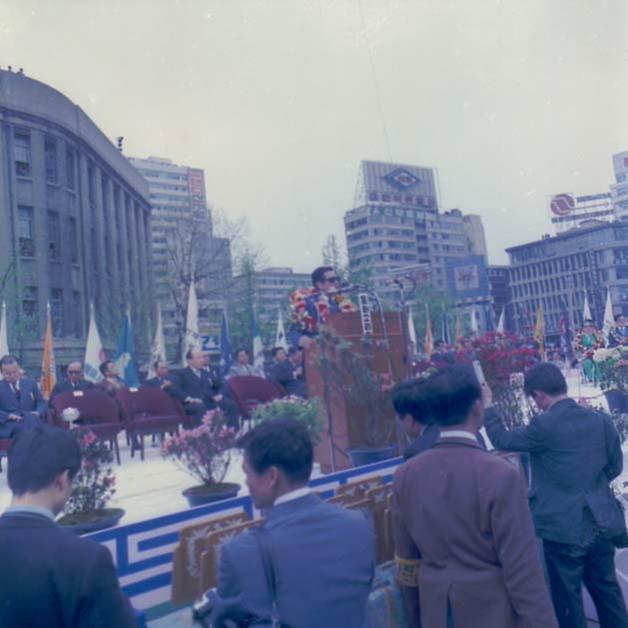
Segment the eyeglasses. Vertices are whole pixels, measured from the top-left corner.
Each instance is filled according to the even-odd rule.
[[[70,374],[81,374],[82,371],[78,370],[68,370],[67,373]]]
[[[337,276],[333,276],[329,277],[325,277],[323,281],[326,282],[336,282],[340,281],[340,278]]]

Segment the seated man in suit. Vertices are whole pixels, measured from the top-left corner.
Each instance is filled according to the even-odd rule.
[[[9,454],[8,465],[8,483],[13,494],[11,504],[0,518],[0,554],[3,558],[0,573],[0,588],[2,595],[0,606],[0,626],[7,627],[85,628],[102,627],[132,628],[136,625],[131,606],[120,589],[115,569],[109,550],[101,544],[78,536],[57,525],[53,519],[62,510],[72,491],[72,481],[81,466],[81,455],[76,438],[71,431],[45,425],[17,434]]]
[[[477,441],[476,434],[482,425],[484,414],[481,388],[472,370],[465,367],[449,367],[431,376],[428,384],[433,420],[440,426],[440,439],[430,450],[413,457],[398,468],[395,474],[393,490],[393,531],[396,559],[410,626],[429,628],[557,628],[556,621],[544,578],[528,503],[524,480],[518,467],[482,449]]]
[[[99,369],[104,378],[99,382],[96,386],[111,396],[115,397],[117,391],[126,388],[124,380],[120,378],[117,372],[116,366],[112,360],[107,360],[99,365]]]
[[[169,375],[169,370],[167,362],[163,361],[156,361],[153,365],[155,373],[154,377],[146,380],[143,384],[147,387],[159,388],[164,391],[183,402],[186,397]]]
[[[10,438],[23,429],[29,429],[34,427],[46,418],[46,403],[42,396],[38,386],[34,380],[22,376],[22,371],[17,359],[10,355],[5,355],[0,361],[0,368],[3,378],[0,382],[0,438]]]
[[[287,355],[284,347],[275,347],[272,351],[273,362],[268,369],[268,378],[272,381],[282,386],[288,394],[303,397],[307,397],[307,392],[305,382],[303,375],[303,365],[298,363],[302,357],[302,350],[291,348]]]
[[[532,398],[541,412],[527,426],[508,430],[497,412],[489,407],[485,419],[488,435],[495,447],[505,451],[529,452],[532,477],[530,503],[536,526],[536,534],[542,541],[554,606],[561,628],[586,625],[581,592],[584,583],[595,604],[601,628],[628,628],[628,619],[624,599],[616,577],[614,538],[626,535],[624,517],[613,498],[609,483],[622,472],[623,456],[619,437],[610,416],[581,406],[568,396],[565,378],[558,367],[549,363],[540,363],[528,370],[524,378],[524,393]],[[490,393],[489,389],[486,404],[490,406]]]
[[[243,468],[252,499],[257,507],[268,511],[264,526],[272,567],[276,577],[275,604],[281,625],[303,628],[363,628],[366,620],[367,601],[374,572],[374,538],[371,526],[362,513],[346,510],[320,500],[307,486],[313,464],[313,447],[306,429],[301,422],[293,419],[276,419],[259,424],[243,438],[244,456]],[[273,599],[268,588],[257,533],[249,530],[221,547],[217,590],[212,618],[216,627],[223,626],[225,619],[247,613],[260,618],[271,618]]]
[[[223,395],[220,384],[212,379],[206,365],[205,351],[197,349],[190,349],[186,354],[187,366],[173,373],[172,379],[176,386],[175,390],[180,391],[186,414],[193,417],[196,423],[200,424],[203,417],[207,411],[219,407],[224,413],[230,426],[238,428],[239,418],[237,408],[234,402]]]
[[[248,350],[244,348],[238,348],[235,355],[236,361],[231,366],[227,375],[227,378],[235,376],[246,376],[265,377],[263,370],[255,366],[250,364],[250,358]]]
[[[81,391],[89,389],[93,387],[93,383],[83,378],[84,377],[82,365],[80,362],[73,362],[67,365],[67,378],[55,384],[51,394],[50,399],[62,392],[69,391]]]

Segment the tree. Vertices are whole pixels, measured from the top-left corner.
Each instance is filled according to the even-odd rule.
[[[446,314],[448,324],[449,338],[453,341],[455,321],[455,312],[448,295],[442,293],[429,284],[425,284],[418,287],[412,299],[413,318],[417,332],[417,342],[419,350],[423,345],[423,339],[425,335],[426,323],[426,310],[425,305],[428,305],[432,331],[435,340],[444,338],[444,329],[443,322]]]
[[[327,238],[321,252],[322,256],[322,264],[325,266],[332,266],[343,283],[347,281],[348,277],[348,267],[346,261],[346,257],[335,235],[330,234]]]

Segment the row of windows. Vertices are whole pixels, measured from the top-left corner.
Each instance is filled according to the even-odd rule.
[[[70,335],[77,337],[82,337],[81,295],[79,291],[72,291],[71,317],[65,316],[69,312],[64,306],[64,293],[62,288],[50,288],[49,298],[53,335],[59,337]],[[21,303],[22,313],[25,318],[25,330],[28,336],[40,337],[40,323],[38,306],[39,298],[39,290],[37,286],[23,286]]]
[[[525,266],[518,268],[511,269],[511,276],[513,280],[533,279],[552,274],[562,273],[573,270],[585,269],[589,269],[589,258],[586,253],[582,253]],[[602,261],[599,255],[596,261]]]
[[[22,257],[32,258],[36,256],[37,250],[33,208],[28,206],[18,206],[18,223],[17,227],[19,252]],[[59,212],[53,211],[47,211],[47,236],[48,256],[50,260],[59,261],[63,250],[61,228],[61,218]],[[68,220],[68,248],[70,261],[78,264],[78,233],[76,217],[70,216]]]
[[[375,192],[369,192],[369,201],[396,202],[401,202],[414,205],[415,204],[423,207],[432,208],[436,207],[436,198],[428,195],[420,195],[416,196],[412,195],[384,194],[380,194]]]

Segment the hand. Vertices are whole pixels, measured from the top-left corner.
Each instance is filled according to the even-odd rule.
[[[299,347],[303,348],[304,349],[308,349],[312,343],[313,342],[311,338],[307,336],[301,336],[298,343]]]
[[[23,417],[19,415],[15,414],[9,414],[8,419],[9,421],[20,422],[23,420]]]
[[[168,380],[166,380],[162,385],[162,389],[165,389],[170,387],[172,383]]]
[[[492,392],[490,388],[486,383],[481,383],[482,394],[482,398],[483,404],[485,409],[493,406],[493,397]]]
[[[295,377],[301,377],[303,373],[303,368],[304,367],[300,366],[295,369]]]
[[[223,396],[220,392],[219,394],[213,395],[212,399],[217,402],[220,402],[223,398]]]

